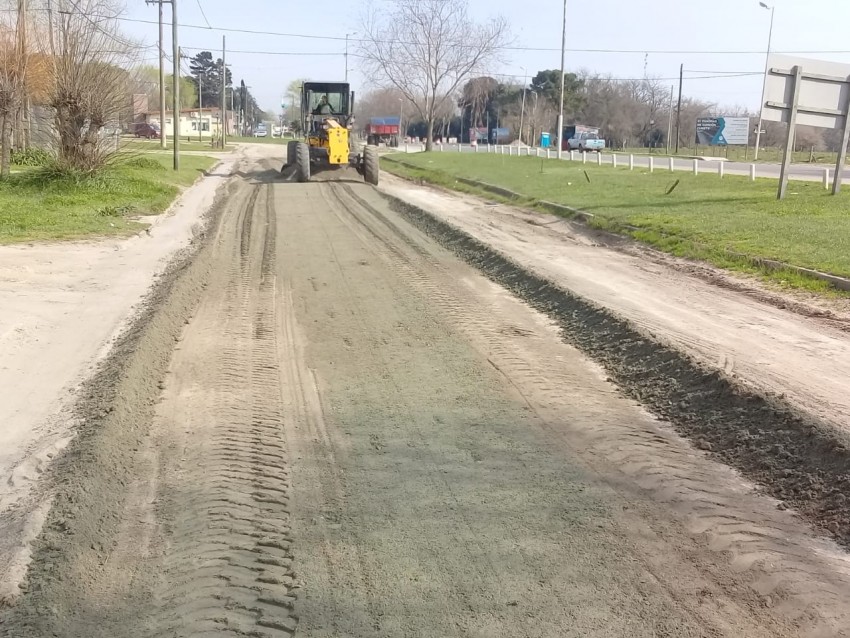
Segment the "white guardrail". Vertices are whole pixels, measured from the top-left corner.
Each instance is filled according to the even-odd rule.
[[[662,162],[666,171],[687,171],[696,174],[714,172],[722,179],[728,172],[748,176],[751,181],[755,181],[757,177],[778,178],[776,174],[758,174],[758,163],[743,164],[749,167],[747,172],[739,166],[731,171],[726,166],[726,160],[711,158],[695,158],[658,155],[642,155],[618,153],[604,153],[569,151],[563,151],[561,160],[585,163],[591,162],[600,166],[607,165],[616,168],[621,166],[629,170],[642,169],[652,173],[661,168]],[[468,152],[498,154],[516,157],[529,156],[550,159],[557,159],[557,149],[511,145],[445,144],[435,142],[433,147],[435,152]],[[829,188],[831,172],[829,168],[823,168],[821,177],[811,173],[804,176],[792,175],[792,179],[822,179],[825,188]],[[425,150],[425,143],[406,143],[399,149],[407,153],[417,153]]]

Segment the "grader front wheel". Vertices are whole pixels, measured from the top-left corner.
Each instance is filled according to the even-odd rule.
[[[295,169],[297,181],[302,183],[310,181],[310,150],[308,144],[304,142],[297,142],[295,148]]]
[[[376,146],[368,145],[363,148],[363,174],[366,182],[373,185],[378,185],[379,177],[379,165],[378,150]]]

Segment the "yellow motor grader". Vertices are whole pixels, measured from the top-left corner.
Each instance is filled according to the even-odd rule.
[[[284,168],[293,167],[296,179],[300,182],[308,182],[312,174],[318,171],[348,166],[354,167],[364,178],[367,183],[378,185],[379,166],[377,146],[361,144],[353,133],[354,118],[353,111],[354,94],[347,83],[323,82],[306,82],[302,85],[301,100],[301,121],[305,139],[301,141],[289,141],[287,147],[287,162]]]

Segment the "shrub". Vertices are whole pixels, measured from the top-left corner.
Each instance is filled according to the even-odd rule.
[[[35,148],[31,148],[23,150],[12,149],[10,156],[10,160],[11,164],[19,166],[44,166],[54,160],[53,155],[49,152],[43,149]]]

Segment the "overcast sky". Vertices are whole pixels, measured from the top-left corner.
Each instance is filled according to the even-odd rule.
[[[723,104],[758,108],[771,14],[754,0],[567,0],[567,69],[573,71],[581,69],[610,74],[619,78],[642,78],[646,74],[676,85],[681,62],[686,66],[684,94]],[[227,35],[228,57],[235,83],[244,78],[263,108],[279,111],[280,97],[288,82],[299,77],[321,80],[341,80],[344,75],[344,34],[357,31],[364,0],[324,2],[249,0],[178,0],[178,22],[182,25],[212,25],[212,30],[181,27],[179,40],[191,56],[201,49],[221,50],[221,35]],[[850,63],[850,0],[775,0],[774,51],[799,52],[803,56]],[[560,66],[561,0],[470,0],[471,11],[485,18],[500,13],[510,21],[516,47],[552,48],[551,51],[506,50],[503,61],[493,65],[491,72],[517,75]],[[126,18],[156,21],[156,7],[139,0],[129,0]],[[156,41],[157,25],[124,21],[124,29],[150,44]],[[221,28],[343,38],[338,40],[229,32]],[[370,88],[351,57],[349,77],[356,91]],[[705,78],[726,72],[758,73],[747,77]],[[391,7],[390,0],[379,0],[379,6]],[[147,62],[155,63],[155,50],[150,52]],[[255,53],[260,51],[299,55],[274,55]],[[166,5],[166,17],[170,21],[170,5]],[[167,51],[172,46],[167,35]]]

